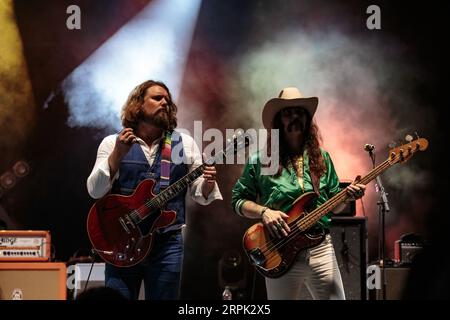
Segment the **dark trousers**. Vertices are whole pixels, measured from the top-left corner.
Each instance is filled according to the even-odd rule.
[[[180,279],[183,255],[183,242],[180,230],[168,232],[167,234],[156,234],[153,247],[148,257],[137,265],[125,268],[120,268],[106,263],[105,275],[106,286],[113,288],[119,291],[128,299],[137,300],[139,293],[142,280],[144,280],[145,292],[145,300],[176,300],[179,296]]]

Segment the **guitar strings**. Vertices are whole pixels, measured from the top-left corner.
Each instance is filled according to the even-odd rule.
[[[288,243],[292,239],[288,239],[294,236],[299,232],[303,232],[308,228],[312,226],[313,223],[317,221],[316,216],[321,211],[327,212],[334,206],[336,201],[341,200],[340,198],[345,194],[345,189],[344,189],[329,201],[328,205],[316,209],[306,216],[304,217],[300,217],[292,222],[298,227],[293,227],[294,231],[280,241],[276,243],[271,247],[266,246],[268,250],[275,250]],[[360,181],[365,183],[370,181],[378,175],[378,171],[384,170],[384,166],[389,165],[388,161],[386,161],[380,165],[371,172],[365,177]],[[279,240],[277,239],[273,239],[269,242],[269,246],[273,240]],[[300,219],[300,222],[297,221]]]
[[[311,222],[313,223],[318,220],[314,218],[317,214],[316,210],[315,210],[306,216],[296,218],[295,220],[288,224],[291,229],[291,233],[290,233],[285,237],[280,239],[276,238],[272,238],[266,245],[261,247],[261,250],[267,257],[268,262],[276,257],[278,252],[276,250],[282,247],[292,241],[299,234],[307,230],[311,226]],[[336,202],[341,198],[337,196],[342,195],[346,193],[340,192],[330,204],[324,207],[319,211],[328,211],[326,209]]]
[[[159,207],[166,202],[171,198],[176,195],[179,191],[185,188],[191,183],[197,179],[204,171],[206,165],[216,162],[218,158],[226,154],[223,149],[222,151],[218,152],[215,156],[208,159],[198,167],[192,171],[164,190],[156,196],[145,203],[138,208],[132,211],[129,215],[134,219],[140,219],[140,222],[147,217],[141,218],[141,215],[146,213],[148,209]],[[164,199],[162,203],[160,203],[159,198],[164,198],[168,193],[168,199]],[[174,195],[172,195],[172,191],[176,191]],[[196,176],[198,174],[191,182],[192,177]],[[177,190],[181,185],[182,187],[181,189]]]
[[[315,218],[318,212],[324,210],[324,212],[328,212],[330,208],[335,204],[336,200],[340,200],[340,196],[345,195],[345,188],[343,194],[337,194],[334,198],[336,199],[331,198],[329,204],[322,208],[318,208],[305,217],[300,217],[293,221],[293,224],[295,224],[294,231],[284,238],[280,240],[279,239],[272,239],[268,242],[267,249],[263,249],[262,251],[269,251],[269,253],[266,253],[268,262],[269,262],[277,257],[278,252],[274,251],[292,241],[296,237],[298,233],[304,232],[307,228],[311,227],[318,219]],[[373,179],[371,176],[376,172],[374,171],[368,174],[363,180],[367,180],[369,181]],[[376,169],[382,169],[386,163],[384,163]],[[275,240],[278,242],[273,242]]]
[[[293,240],[300,233],[304,232],[318,220],[317,215],[322,216],[322,213],[327,212],[333,207],[337,205],[336,202],[340,202],[342,197],[346,197],[346,191],[345,189],[329,200],[328,204],[323,207],[319,207],[306,216],[297,218],[287,225],[295,231],[293,231],[285,237],[281,239],[272,239],[260,248],[264,255],[267,256],[267,262],[269,262],[277,257],[278,253],[276,250],[286,245]],[[391,165],[388,160],[386,160],[370,172],[362,179],[361,178],[360,183],[366,184],[378,176],[379,172],[384,170]]]
[[[145,203],[138,208],[134,210],[129,215],[135,220],[139,219],[139,222],[147,217],[141,218],[141,215],[145,214],[148,210],[156,207],[160,207],[164,204],[174,196],[181,190],[187,187],[201,175],[204,171],[206,165],[211,165],[217,162],[217,160],[225,156],[226,158],[229,148],[230,150],[230,145],[234,145],[233,151],[234,153],[238,151],[243,146],[249,146],[251,139],[247,134],[239,134],[233,136],[233,140],[228,143],[227,147],[208,159],[195,169],[181,178],[176,182],[172,185],[168,187],[156,196]],[[161,204],[158,198],[163,198],[167,193],[169,196],[167,200],[166,198]],[[240,137],[244,139],[244,143],[237,143],[237,141]],[[175,194],[171,195],[172,190],[175,189]],[[182,188],[179,190],[176,189],[182,184]],[[198,174],[192,181],[191,178]],[[188,180],[187,182],[183,180]]]

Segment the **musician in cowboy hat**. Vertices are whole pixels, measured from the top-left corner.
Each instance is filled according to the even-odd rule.
[[[260,219],[270,235],[272,239],[280,239],[279,245],[285,237],[293,237],[295,225],[286,223],[288,215],[286,214],[299,197],[308,192],[316,192],[315,207],[319,207],[340,191],[339,180],[328,152],[320,148],[319,130],[314,118],[318,105],[318,97],[304,97],[298,88],[290,87],[282,89],[278,97],[269,100],[265,105],[262,112],[262,121],[265,129],[277,129],[279,133],[279,169],[274,175],[262,175],[260,153],[251,155],[240,177],[232,190],[232,205],[238,215],[249,218]],[[323,235],[324,240],[316,246],[300,251],[295,261],[288,267],[288,271],[279,277],[266,277],[266,286],[268,299],[299,299],[301,295],[301,287],[304,282],[314,299],[345,299],[345,294],[329,231],[331,214],[343,211],[346,203],[342,203],[317,221],[311,230],[312,234]],[[346,188],[350,199],[360,199],[364,194],[365,186],[355,182]],[[280,247],[279,255],[290,254]]]

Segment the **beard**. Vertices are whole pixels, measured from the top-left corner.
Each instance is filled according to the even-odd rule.
[[[154,115],[150,116],[146,116],[144,121],[161,129],[165,130],[169,129],[170,123],[170,121],[168,113],[164,110],[160,110]]]
[[[285,126],[284,130],[284,134],[283,134],[287,148],[286,153],[290,156],[297,156],[303,153],[304,145],[305,141],[305,137],[309,129],[307,124],[299,118],[295,118]]]

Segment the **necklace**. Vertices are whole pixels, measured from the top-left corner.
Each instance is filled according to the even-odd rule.
[[[304,181],[303,177],[304,173],[304,165],[303,156],[299,156],[296,161],[296,163],[295,163],[298,180],[298,182],[301,188],[302,192],[304,192]]]

